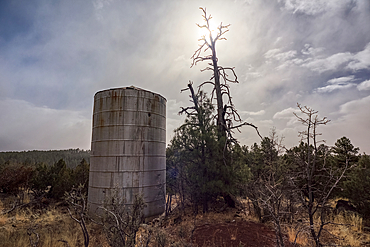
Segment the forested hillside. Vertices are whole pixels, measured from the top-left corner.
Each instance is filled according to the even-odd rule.
[[[90,150],[85,150],[76,148],[78,149],[58,150],[41,151],[35,150],[31,151],[9,152],[0,152],[0,167],[2,167],[6,164],[15,164],[34,165],[42,163],[50,166],[62,159],[64,160],[68,168],[75,168],[84,158],[90,164]]]

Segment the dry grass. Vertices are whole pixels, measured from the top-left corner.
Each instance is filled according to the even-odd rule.
[[[29,229],[33,228],[32,238],[36,237],[35,232],[40,236],[39,247],[46,246],[51,246],[62,247],[66,246],[61,240],[67,241],[71,247],[76,246],[83,246],[83,236],[79,225],[70,218],[64,207],[50,207],[46,210],[33,210],[25,208],[6,215],[0,213],[0,247],[17,246],[30,246]],[[145,246],[148,235],[151,232],[150,246],[160,246],[165,242],[165,246],[189,246],[191,236],[194,229],[194,225],[209,224],[227,222],[232,222],[236,217],[243,220],[257,222],[257,218],[250,212],[242,213],[231,210],[226,210],[222,213],[211,212],[204,214],[199,214],[194,218],[190,208],[188,212],[182,213],[181,211],[175,212],[170,218],[166,219],[159,225],[143,225],[137,237],[137,246]],[[337,215],[333,214],[328,218],[335,224],[326,225],[326,228],[335,238],[324,235],[323,240],[345,246],[364,246],[365,243],[370,241],[370,235],[364,232],[362,218],[356,214],[350,213],[342,213]],[[285,232],[291,242],[294,242],[298,228],[299,234],[295,242],[301,246],[310,246],[310,235],[306,228],[299,228],[296,226],[303,226],[290,224],[285,227]],[[90,223],[88,227],[90,234],[90,246],[108,247],[109,245],[101,228],[97,224]],[[0,212],[6,208],[9,208],[10,201],[0,200]],[[232,240],[237,234],[237,230],[229,232]]]
[[[4,226],[7,222],[7,218],[2,215],[0,215],[0,227]]]
[[[366,246],[370,241],[370,234],[363,231],[363,224],[362,217],[355,213],[351,212],[343,212],[339,214],[331,213],[328,217],[328,221],[330,224],[326,225],[324,229],[325,229],[321,238],[321,242],[329,244],[334,244],[342,246],[350,246],[355,247]],[[302,246],[311,246],[312,244],[311,236],[308,228],[308,224],[300,223],[301,224],[289,225],[285,227],[285,231],[288,236],[290,242],[293,242],[296,238],[296,243]],[[315,220],[318,226],[319,218],[318,220],[318,216]],[[303,222],[308,222],[308,220],[303,218]]]
[[[4,226],[7,222],[8,218],[6,215],[0,213],[0,227]],[[0,211],[1,213],[4,209],[2,201],[0,199]]]
[[[361,216],[355,213],[349,212],[343,212],[332,216],[332,222],[335,223],[328,226],[328,231],[332,234],[339,238],[342,245],[352,246],[356,247],[358,246],[362,246],[370,241],[370,235],[363,231],[363,220]]]
[[[67,245],[60,240],[67,241],[70,246],[83,246],[83,236],[79,225],[69,217],[68,213],[62,208],[50,208],[47,210],[33,210],[26,208],[25,209],[17,210],[7,215],[0,215],[0,247],[6,247],[11,246],[18,247],[30,246],[30,238],[35,240],[38,233],[39,237],[39,247],[46,246],[64,247]],[[88,228],[91,229],[90,234],[90,246],[109,246],[102,232],[97,225],[91,223]],[[0,209],[3,210],[2,206],[3,202],[0,202]]]
[[[294,242],[300,246],[309,246],[309,236],[307,232],[303,231],[298,231],[294,228],[291,226],[287,226],[285,231],[288,237],[288,240],[293,243],[295,243]]]
[[[33,212],[29,209],[15,211],[15,214],[7,216],[7,224],[4,225],[0,234],[0,246],[30,246],[30,237],[36,240],[36,235],[39,234],[39,246],[64,246],[66,245],[58,240],[66,240],[72,246],[76,246],[80,245],[79,240],[82,237],[79,230],[71,220],[64,214],[55,209],[52,209],[45,212]],[[34,228],[33,233],[29,230]]]

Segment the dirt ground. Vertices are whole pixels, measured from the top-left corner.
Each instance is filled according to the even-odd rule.
[[[276,239],[274,230],[263,224],[257,223],[251,221],[237,220],[233,222],[225,223],[209,224],[205,224],[197,227],[194,233],[194,243],[199,247],[208,246],[221,247],[237,247],[241,246],[250,247],[270,247],[276,246]],[[285,240],[285,246],[294,246],[286,240]]]
[[[210,246],[215,247],[273,247],[277,246],[275,231],[271,224],[263,224],[256,221],[247,211],[248,207],[243,210],[228,208],[224,209],[224,204],[217,205],[215,204],[213,209],[209,213],[197,215],[195,219],[190,207],[183,212],[173,204],[175,209],[162,225],[169,235],[174,236],[179,236],[179,229],[186,229],[186,242],[191,242],[193,246],[202,247],[206,247]],[[284,242],[285,247],[293,247],[294,245],[288,241],[288,237],[285,235]]]

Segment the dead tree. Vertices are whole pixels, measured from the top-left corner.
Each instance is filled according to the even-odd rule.
[[[230,24],[226,25],[220,24],[217,28],[217,32],[214,37],[210,24],[210,20],[212,19],[211,15],[207,15],[205,8],[200,8],[203,12],[204,25],[197,24],[198,27],[206,30],[208,34],[208,39],[204,34],[199,40],[201,43],[199,47],[191,57],[192,61],[191,67],[202,61],[208,61],[208,66],[200,71],[212,71],[212,75],[209,81],[204,81],[199,87],[199,91],[205,85],[210,84],[213,88],[211,94],[211,101],[216,98],[217,106],[217,124],[219,132],[219,138],[228,137],[229,140],[236,141],[232,136],[233,129],[238,129],[244,125],[248,125],[254,128],[262,139],[256,126],[247,122],[243,122],[234,105],[231,98],[229,83],[238,83],[237,76],[233,67],[223,67],[218,64],[218,60],[216,52],[216,42],[219,40],[227,40],[223,35],[229,31]],[[203,54],[209,50],[210,50],[212,54]],[[225,99],[227,103],[224,105],[224,95]],[[232,123],[234,122],[238,123],[235,125]]]
[[[321,125],[325,125],[330,121],[325,117],[319,120],[318,112],[309,107],[298,104],[302,117],[294,113],[300,123],[306,126],[306,130],[299,132],[305,145],[301,145],[302,149],[297,153],[293,152],[293,156],[298,168],[295,173],[292,173],[290,180],[295,189],[295,193],[299,198],[307,213],[309,224],[309,230],[316,246],[322,246],[320,239],[325,226],[331,223],[327,217],[328,209],[327,203],[333,191],[348,169],[348,160],[343,168],[339,168],[333,165],[328,162],[329,148],[323,145],[318,146],[319,141],[318,136],[322,134],[317,132],[317,128]],[[315,215],[318,215],[318,219],[315,223]]]
[[[134,194],[134,200],[132,205],[125,205],[125,199],[119,191],[117,186],[106,199],[103,206],[98,207],[98,214],[101,215],[101,224],[105,232],[110,245],[113,246],[135,246],[136,242],[136,236],[140,226],[144,219],[143,209],[146,205],[144,202],[142,195]]]
[[[87,209],[86,196],[82,191],[84,186],[80,185],[78,188],[73,188],[70,192],[66,192],[65,195],[66,200],[70,206],[68,210],[70,217],[80,225],[84,238],[84,246],[87,247],[89,244],[89,233],[86,224],[86,217]],[[70,209],[71,207],[73,211],[73,214]]]
[[[285,164],[282,159],[280,159],[279,154],[282,150],[283,146],[282,143],[283,137],[279,139],[274,128],[273,128],[268,139],[266,136],[261,143],[261,148],[256,145],[252,151],[259,159],[251,170],[255,172],[254,176],[247,185],[246,193],[252,201],[254,209],[261,222],[264,222],[270,220],[274,223],[276,238],[276,245],[280,247],[284,247],[282,224],[289,212],[288,194],[290,191],[285,174]],[[262,160],[263,165],[258,172],[256,169]]]
[[[192,61],[191,67],[202,61],[208,62],[208,66],[200,71],[212,71],[211,79],[200,84],[197,89],[193,89],[193,84],[191,81],[183,91],[189,90],[191,99],[193,106],[182,108],[179,114],[186,114],[188,119],[192,119],[193,123],[187,122],[186,125],[191,125],[202,138],[198,147],[199,155],[199,166],[205,168],[210,162],[208,155],[212,153],[213,164],[220,164],[225,166],[212,166],[202,170],[202,176],[205,182],[217,177],[220,181],[224,181],[225,188],[220,189],[220,193],[224,198],[226,203],[231,207],[235,207],[236,203],[234,197],[226,187],[231,187],[233,174],[231,152],[237,141],[232,135],[234,130],[246,125],[252,126],[257,131],[258,135],[262,138],[258,131],[257,127],[251,123],[243,122],[233,103],[230,91],[230,83],[238,83],[237,76],[233,67],[223,67],[218,64],[218,60],[216,52],[216,43],[220,40],[225,40],[224,34],[229,31],[229,25],[220,24],[217,29],[217,33],[213,35],[210,24],[211,16],[207,14],[205,8],[200,8],[203,13],[204,25],[197,24],[198,27],[207,31],[207,39],[205,35],[200,38],[201,44],[191,57]],[[205,92],[203,94],[203,88],[207,85],[211,85],[210,100],[211,105],[216,100],[216,114],[212,111],[210,115],[212,122],[211,125],[202,102],[207,101]],[[207,203],[209,195],[203,192],[203,210],[207,211]],[[218,167],[218,169],[213,175],[210,168]],[[213,133],[217,134],[214,139]],[[207,142],[210,138],[213,140]],[[213,120],[216,120],[214,125]],[[195,191],[199,192],[199,189]]]
[[[275,227],[276,243],[278,247],[284,247],[283,235],[281,226],[282,222],[283,215],[283,211],[284,191],[282,187],[282,181],[277,181],[274,174],[270,174],[270,176],[266,179],[259,185],[261,185],[258,191],[260,195],[259,200],[261,204],[267,210],[267,214],[271,217]]]

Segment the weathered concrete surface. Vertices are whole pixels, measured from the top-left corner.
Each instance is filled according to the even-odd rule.
[[[94,212],[98,207],[102,205],[106,197],[110,196],[112,189],[117,188],[120,194],[125,197],[126,204],[131,205],[135,194],[143,194],[147,207],[143,210],[146,218],[164,213],[165,203],[166,163],[165,159],[166,137],[166,99],[155,93],[133,87],[126,87],[101,91],[96,93],[94,97],[94,102],[92,136],[88,201],[90,212]]]

